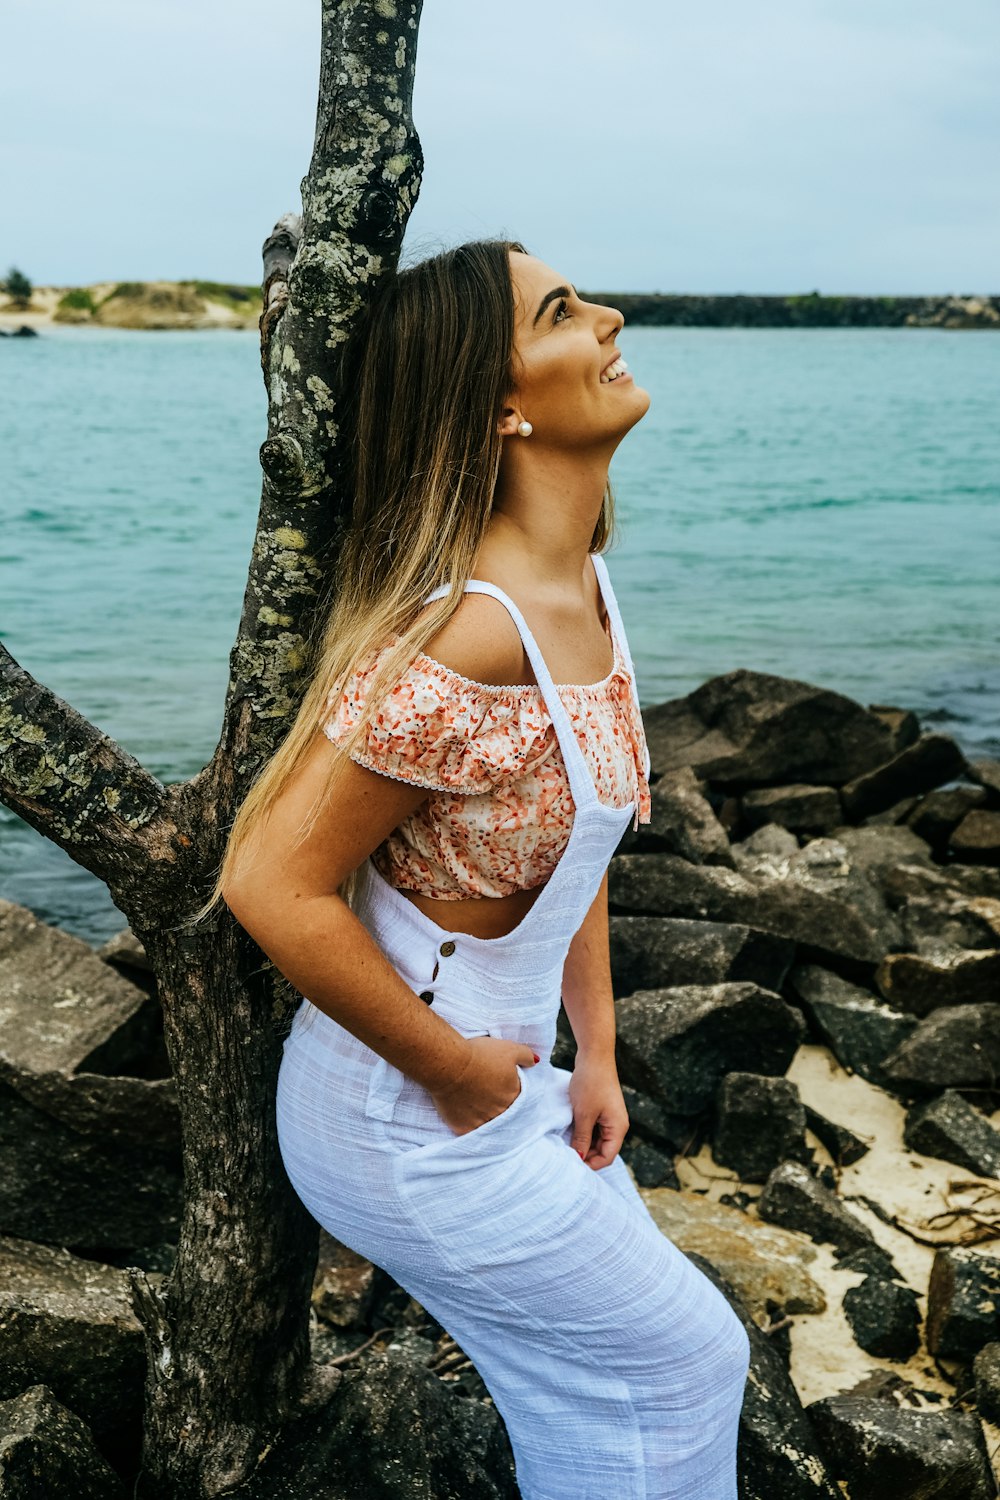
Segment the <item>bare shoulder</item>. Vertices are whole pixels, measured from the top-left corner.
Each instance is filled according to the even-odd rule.
[[[429,639],[424,648],[425,653],[452,671],[479,682],[500,686],[527,684],[533,681],[530,665],[526,660],[518,629],[506,607],[492,595],[468,591],[447,623]]]

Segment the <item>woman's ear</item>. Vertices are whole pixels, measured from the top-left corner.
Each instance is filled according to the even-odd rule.
[[[518,407],[505,405],[502,410],[502,414],[498,426],[498,430],[501,436],[510,436],[517,435],[518,425],[523,417]]]

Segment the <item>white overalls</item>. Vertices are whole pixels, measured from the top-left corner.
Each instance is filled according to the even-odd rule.
[[[720,1290],[655,1226],[620,1156],[599,1171],[587,1166],[571,1146],[570,1072],[551,1065],[564,962],[635,808],[603,805],[537,644],[515,604],[493,584],[469,579],[465,589],[492,594],[507,607],[518,628],[561,746],[575,808],[571,837],[554,872],[517,928],[492,940],[447,930],[423,914],[366,861],[354,912],[404,981],[464,1036],[488,1034],[530,1044],[542,1061],[519,1069],[520,1093],[503,1112],[467,1133],[456,1135],[437,1113],[429,1093],[305,999],[297,1011],[280,1066],[276,1100],[278,1143],[290,1182],[308,1211],[332,1236],[383,1268],[448,1331],[476,1366],[507,1426],[523,1500],[735,1500],[738,1421],[749,1364],[748,1334]],[[637,691],[621,617],[603,558],[593,556],[602,594]]]

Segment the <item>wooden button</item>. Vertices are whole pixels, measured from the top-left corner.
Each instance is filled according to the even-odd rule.
[[[440,947],[440,952],[442,956],[449,956],[455,953],[456,943],[450,940],[443,943]]]
[[[434,1000],[434,995],[432,991],[426,990],[419,993],[419,998],[426,1003],[430,1004]]]

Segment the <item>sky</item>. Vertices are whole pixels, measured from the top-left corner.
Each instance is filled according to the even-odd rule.
[[[422,187],[404,237],[404,262],[466,239],[496,235],[517,239],[583,291],[872,294],[1000,294],[1000,87],[1000,4],[993,0],[563,0],[424,0],[412,113],[426,159]],[[311,155],[319,61],[320,0],[45,0],[7,0],[4,10],[4,84],[0,101],[0,275],[15,264],[38,285],[197,277],[246,283],[260,282],[260,246],[282,212],[301,209],[300,186]]]

